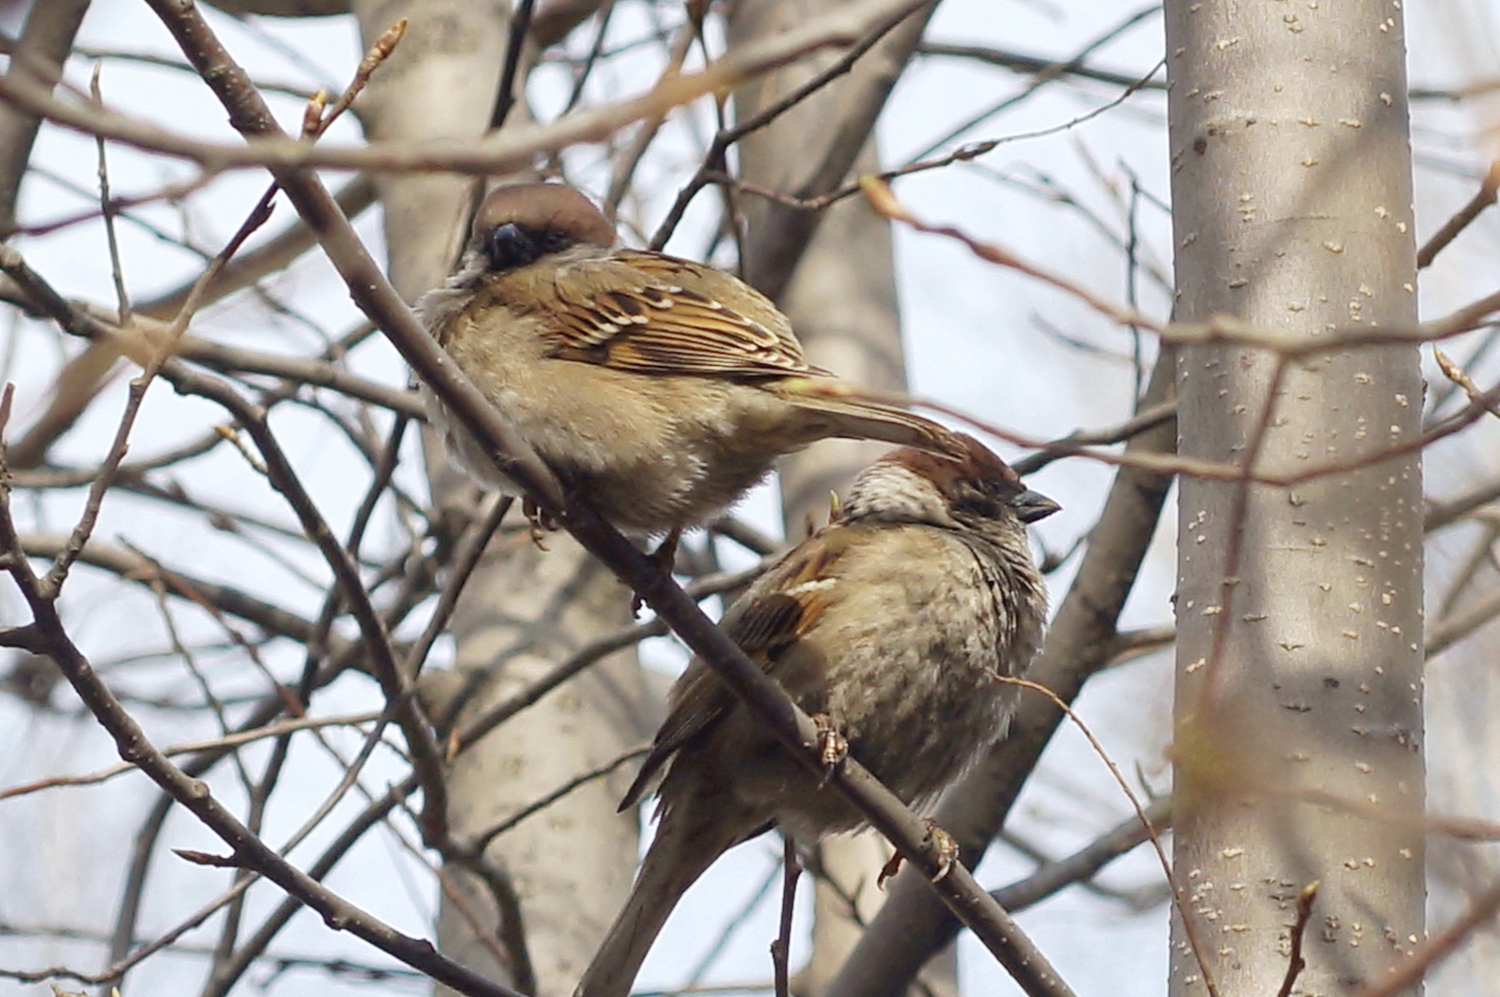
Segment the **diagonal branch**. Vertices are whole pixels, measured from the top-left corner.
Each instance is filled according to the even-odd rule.
[[[810,768],[822,772],[816,727],[772,678],[755,666],[652,561],[586,507],[564,505],[554,477],[422,328],[348,224],[319,180],[306,170],[275,166],[272,175],[316,233],[358,304],[490,452],[500,455],[504,473],[568,528],[578,540],[645,600],[770,726],[777,738]],[[249,138],[280,137],[280,130],[253,85],[187,0],[148,0],[229,113],[231,122]],[[955,865],[935,886],[954,909],[1030,994],[1058,996],[1070,993],[1046,959],[961,865]],[[917,866],[933,878],[947,866],[929,828],[856,763],[848,762],[830,781]]]

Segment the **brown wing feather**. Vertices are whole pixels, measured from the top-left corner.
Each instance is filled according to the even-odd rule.
[[[688,374],[755,377],[819,373],[807,361],[784,316],[768,300],[732,276],[707,266],[653,253],[624,250],[566,265],[567,287],[557,286],[554,309],[555,356],[649,374]]]
[[[733,605],[721,623],[726,633],[767,673],[774,675],[779,654],[811,630],[828,606],[827,588],[834,583],[835,567],[845,546],[846,527],[830,526],[819,532],[817,542],[801,544],[759,578],[743,598]],[[621,811],[638,803],[659,770],[685,744],[714,726],[732,707],[737,699],[709,667],[696,658],[673,690],[671,710],[658,731],[651,750],[621,804]]]

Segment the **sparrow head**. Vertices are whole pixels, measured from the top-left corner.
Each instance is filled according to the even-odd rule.
[[[489,272],[502,272],[526,266],[546,256],[582,243],[608,249],[614,245],[616,233],[602,212],[582,193],[570,186],[542,183],[526,183],[498,187],[488,195],[477,213],[473,224],[471,248],[482,254]]]
[[[1061,509],[1055,501],[1027,488],[1013,469],[970,435],[954,433],[964,449],[961,453],[937,454],[913,448],[902,448],[888,453],[858,476],[852,488],[841,517],[846,521],[864,518],[888,521],[923,522],[951,528],[981,529],[997,521],[1035,522]]]

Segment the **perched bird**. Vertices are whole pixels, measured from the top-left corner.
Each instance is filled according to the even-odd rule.
[[[769,300],[729,273],[701,264],[652,252],[616,248],[616,233],[601,212],[579,191],[562,185],[533,183],[499,187],[489,195],[475,219],[472,239],[457,273],[418,302],[417,311],[439,342],[568,488],[619,528],[639,534],[665,533],[702,523],[731,504],[767,474],[776,458],[825,437],[869,438],[939,452],[960,449],[952,432],[901,407],[858,399],[852,386],[808,364],[787,320]],[[512,493],[519,491],[434,398],[434,422],[443,429],[450,454],[476,478]]]
[[[970,437],[963,457],[946,457],[908,448],[889,453],[859,475],[838,518],[780,558],[726,613],[722,627],[749,656],[779,681],[801,708],[847,739],[848,752],[904,801],[920,805],[934,798],[982,749],[1005,733],[1017,688],[996,678],[1021,674],[1040,643],[1045,612],[1045,590],[1030,550],[1024,525],[1055,512],[1057,504],[1027,488],[1004,462]],[[777,825],[800,844],[861,825],[862,818],[841,796],[782,747],[759,717],[742,704],[701,660],[694,660],[672,690],[669,715],[621,809],[637,804],[661,770],[658,829],[627,901],[575,992],[575,997],[626,997],[643,958],[681,895],[722,852]]]

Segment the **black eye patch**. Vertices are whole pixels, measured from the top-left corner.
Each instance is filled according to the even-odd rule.
[[[961,487],[961,492],[953,501],[953,507],[957,511],[987,518],[998,518],[1006,503],[996,494],[998,490],[989,482],[977,483],[966,483]]]
[[[543,256],[565,249],[571,243],[567,235],[555,229],[535,229],[512,223],[505,223],[489,230],[484,240],[483,249],[492,272],[504,272],[534,263]]]

